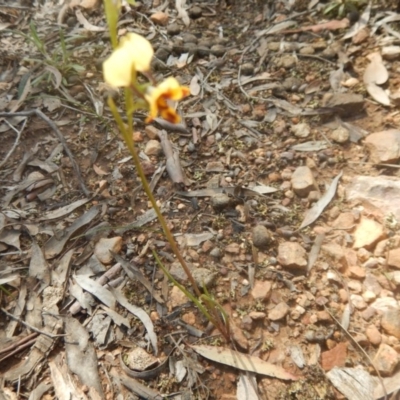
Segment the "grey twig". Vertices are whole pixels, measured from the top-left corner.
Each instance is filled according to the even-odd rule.
[[[17,321],[28,328],[38,333],[49,337],[53,339],[56,338],[60,337],[64,337],[67,335],[65,334],[52,334],[41,330],[27,323],[19,318],[8,312],[3,308],[0,308],[0,310],[6,314],[9,317]]]
[[[18,144],[23,131],[26,125],[27,119],[25,119],[22,127],[19,131],[10,123],[6,120],[5,121],[10,127],[13,130],[17,133],[17,137],[14,143],[14,144],[9,152],[5,157],[0,163],[0,168],[7,162],[9,158],[15,150]]]

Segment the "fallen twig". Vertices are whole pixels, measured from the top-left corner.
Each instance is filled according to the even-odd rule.
[[[70,150],[64,137],[58,128],[53,121],[48,118],[44,113],[39,110],[29,110],[31,111],[16,112],[12,113],[2,112],[0,113],[0,117],[6,117],[25,116],[30,117],[28,116],[36,115],[40,118],[47,123],[54,132],[59,140],[62,144],[66,153],[70,159],[72,166],[79,181],[82,190],[86,196],[90,196],[90,191],[87,189],[82,177],[79,167],[76,162],[71,151]]]
[[[38,333],[51,338],[52,339],[60,337],[64,337],[67,335],[65,334],[52,334],[39,329],[27,323],[21,319],[14,315],[8,312],[3,308],[0,308],[0,310],[6,314],[9,317],[17,321],[28,328]]]
[[[0,168],[6,163],[15,150],[18,144],[23,131],[26,125],[26,121],[28,121],[25,119],[22,127],[19,131],[11,124],[6,120],[5,121],[10,127],[13,130],[17,133],[17,137],[14,143],[14,144],[9,152],[5,157],[1,163],[0,161]]]

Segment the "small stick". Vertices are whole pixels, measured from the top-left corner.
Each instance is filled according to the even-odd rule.
[[[0,358],[0,362],[1,362],[10,357],[20,352],[26,348],[30,347],[31,345],[35,344],[36,340],[37,340],[35,336],[34,338],[26,342],[25,342],[17,347],[12,351]],[[34,335],[36,336],[40,335],[39,334],[35,332]]]
[[[1,163],[0,161],[0,168],[7,162],[9,158],[15,150],[18,144],[23,131],[26,125],[27,119],[25,119],[22,127],[19,131],[11,124],[6,120],[5,119],[6,124],[10,126],[10,128],[16,132],[17,133],[17,137],[13,146],[9,152],[5,157]]]
[[[30,341],[38,336],[37,332],[29,334],[29,335],[19,339],[18,341],[2,349],[0,349],[0,354],[6,353],[17,348],[25,343]]]
[[[52,334],[41,330],[29,324],[17,317],[12,314],[7,312],[4,308],[0,308],[0,310],[4,312],[8,317],[17,321],[28,328],[40,334],[42,334],[51,338],[52,339],[60,337],[64,337],[68,335],[66,334]]]
[[[90,192],[86,187],[80,172],[79,166],[76,163],[72,153],[69,148],[65,139],[61,132],[53,121],[48,118],[44,113],[39,110],[31,110],[29,111],[18,112],[10,113],[4,112],[0,112],[0,117],[29,116],[35,115],[37,116],[47,123],[50,127],[55,133],[58,139],[62,144],[66,153],[70,159],[71,164],[80,183],[81,188],[85,195],[89,197],[90,196]]]

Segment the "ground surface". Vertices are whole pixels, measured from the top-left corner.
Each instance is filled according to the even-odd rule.
[[[6,398],[157,398],[163,394],[175,399],[375,399],[395,396],[399,386],[400,318],[399,295],[400,243],[398,229],[400,134],[394,130],[400,121],[397,105],[400,74],[396,4],[373,2],[370,10],[355,2],[360,11],[344,19],[336,6],[328,16],[323,10],[335,3],[238,1],[223,3],[201,2],[184,6],[190,16],[178,15],[174,2],[146,2],[125,8],[119,22],[120,36],[132,30],[150,39],[157,53],[152,67],[157,81],[172,75],[191,88],[191,95],[177,106],[184,122],[176,127],[159,120],[146,127],[144,113],[137,112],[134,139],[149,181],[183,255],[201,285],[205,284],[230,317],[231,335],[230,344],[156,267],[152,250],[156,251],[175,279],[189,286],[160,229],[105,102],[110,94],[119,105],[123,97],[104,86],[100,64],[110,53],[102,5],[82,0],[61,6],[46,0],[39,5],[20,3],[0,5],[1,39],[0,111],[12,113],[39,109],[43,114],[2,116],[0,149],[2,212],[0,218],[1,349],[2,396]],[[166,142],[180,158],[180,165],[166,168]],[[222,349],[233,351],[236,368],[222,358]],[[240,359],[242,353],[255,357],[248,361]]]

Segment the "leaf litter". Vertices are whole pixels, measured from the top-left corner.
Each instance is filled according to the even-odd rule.
[[[400,122],[395,110],[398,60],[396,49],[398,16],[394,3],[385,2],[385,12],[371,4],[358,6],[358,20],[323,15],[318,1],[303,9],[297,0],[289,8],[283,2],[264,8],[254,3],[201,5],[197,20],[191,6],[179,1],[173,5],[152,3],[170,16],[166,26],[149,23],[153,10],[144,4],[139,13],[125,3],[121,34],[129,24],[152,40],[162,64],[155,64],[155,75],[177,74],[193,95],[181,105],[183,123],[174,127],[158,118],[155,122],[164,131],[142,124],[145,117],[140,111],[135,116],[139,147],[147,160],[152,188],[180,243],[181,251],[193,268],[206,267],[215,282],[209,289],[222,303],[233,322],[244,335],[235,338],[245,353],[236,352],[226,344],[203,333],[212,331],[188,300],[179,298],[155,265],[151,251],[156,250],[169,268],[174,260],[124,150],[111,127],[105,99],[110,92],[102,87],[101,66],[94,61],[106,56],[111,49],[101,44],[105,19],[97,2],[78,1],[59,6],[48,0],[30,8],[10,8],[1,18],[3,55],[0,94],[2,148],[0,249],[2,302],[5,337],[1,336],[4,392],[16,393],[14,382],[20,379],[22,392],[95,398],[128,388],[146,398],[179,392],[219,398],[226,392],[238,398],[262,398],[267,380],[260,372],[265,368],[272,377],[268,387],[269,393],[293,393],[299,398],[334,398],[329,380],[343,395],[385,398],[382,387],[366,368],[353,371],[332,365],[322,379],[324,388],[317,394],[309,368],[324,359],[325,348],[348,340],[337,335],[316,343],[307,342],[307,327],[318,333],[332,322],[325,320],[320,307],[326,300],[345,328],[364,332],[372,323],[360,317],[362,311],[341,300],[340,283],[325,284],[331,261],[344,282],[362,281],[354,267],[366,268],[356,259],[341,268],[344,257],[327,251],[333,242],[351,258],[353,230],[365,210],[347,203],[342,190],[350,175],[379,173],[368,165],[368,153],[361,149],[368,135]],[[114,362],[122,355],[122,344],[129,340],[149,353],[170,357],[161,370],[145,371],[146,387]],[[308,273],[303,275],[284,264],[279,244],[287,241],[299,244],[307,253],[303,256]],[[303,197],[290,178],[297,166],[307,165],[314,176],[313,193]],[[115,233],[124,237],[121,251],[108,250],[107,263],[99,259],[94,246]],[[308,137],[295,136],[289,128],[305,121],[312,126]],[[161,141],[163,151],[159,155],[145,154],[148,140]],[[376,101],[353,105],[349,96],[355,91]],[[333,122],[349,131],[348,139],[332,137]],[[384,379],[388,394],[398,390],[395,374]],[[198,348],[213,355],[210,359],[197,356],[190,345],[200,338]],[[364,375],[368,393],[356,383],[346,387],[352,373],[356,380]],[[357,351],[347,355],[355,365],[364,365]],[[376,365],[377,349],[375,344],[365,348]],[[262,225],[269,235],[259,237],[251,230]],[[236,377],[225,388],[219,383],[229,373]],[[341,101],[336,105],[323,99],[326,93]],[[299,378],[306,384],[297,387],[287,376]],[[324,182],[332,182],[325,194],[320,194]],[[337,218],[349,218],[352,224],[336,223]],[[62,33],[48,21],[62,23]],[[228,373],[222,360],[234,366]],[[218,168],[207,168],[210,162],[218,162]],[[379,174],[391,171],[382,166]]]

